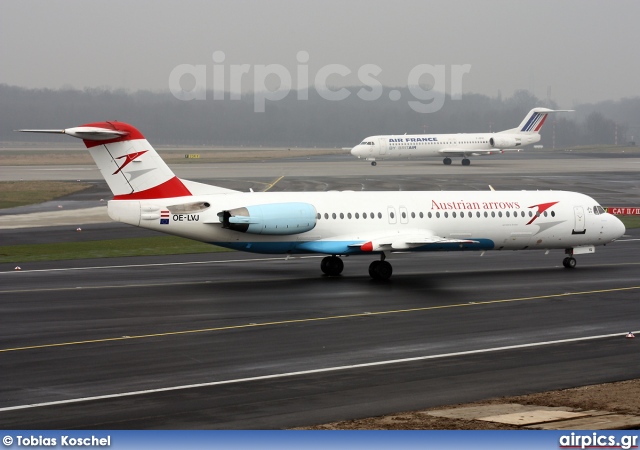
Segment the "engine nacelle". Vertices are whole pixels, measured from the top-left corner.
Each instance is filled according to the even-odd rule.
[[[496,135],[495,137],[491,137],[489,141],[490,145],[494,148],[503,149],[516,147],[521,145],[521,140],[514,137],[508,136],[502,136]]]
[[[218,216],[223,227],[229,229],[245,233],[272,235],[286,235],[297,234],[312,230],[316,224],[316,208],[311,204],[299,202],[266,204],[245,207],[219,212]]]

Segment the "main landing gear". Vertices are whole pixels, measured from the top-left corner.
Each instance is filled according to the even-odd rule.
[[[338,257],[334,255],[328,256],[322,259],[321,264],[321,271],[325,274],[329,276],[337,276],[341,274],[344,268],[344,264],[342,260]]]
[[[462,158],[461,164],[464,166],[469,166],[471,162],[468,158],[464,158],[463,160]],[[443,159],[443,164],[446,165],[451,165],[452,161],[451,158],[447,157]]]
[[[390,263],[385,260],[385,256],[383,252],[380,260],[373,261],[369,267],[369,275],[375,280],[388,280],[391,276],[393,271]],[[337,276],[341,274],[344,268],[344,264],[340,257],[333,255],[324,257],[321,261],[321,270],[325,275],[332,276]]]
[[[369,273],[371,277],[375,280],[388,280],[391,276],[393,271],[390,263],[385,260],[385,256],[383,252],[381,255],[381,259],[372,262],[369,267]]]
[[[372,161],[371,164],[372,166],[376,166],[377,164],[377,162],[376,161]]]

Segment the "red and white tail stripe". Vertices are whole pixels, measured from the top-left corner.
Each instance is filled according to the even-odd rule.
[[[62,130],[19,130],[26,132],[57,133],[65,134],[82,139],[95,161],[98,167],[113,193],[115,200],[130,200],[153,199],[188,196],[192,195],[190,191],[184,184],[170,169],[140,132],[134,127],[125,123],[112,121],[85,124],[81,126]]]

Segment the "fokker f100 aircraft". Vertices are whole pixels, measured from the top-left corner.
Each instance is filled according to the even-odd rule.
[[[99,122],[61,130],[19,130],[33,132],[61,133],[82,139],[114,194],[108,205],[108,215],[116,221],[242,251],[270,254],[324,254],[320,267],[324,274],[334,276],[341,274],[344,266],[340,255],[377,255],[369,268],[370,277],[387,280],[392,275],[392,265],[384,259],[393,252],[428,251],[559,249],[565,252],[564,266],[571,269],[577,264],[574,255],[592,253],[597,245],[605,245],[621,237],[625,231],[624,225],[589,196],[566,191],[503,191],[345,192],[241,192],[181,179],[176,176],[140,132],[131,125],[118,122]]]
[[[390,135],[372,136],[365,139],[359,144],[352,148],[351,154],[370,162],[374,167],[379,160],[407,157],[436,156],[444,156],[443,163],[448,166],[452,163],[451,157],[463,157],[462,165],[470,165],[469,156],[491,155],[508,151],[518,151],[521,147],[538,142],[541,138],[539,132],[549,113],[562,112],[568,112],[572,110],[555,110],[539,107],[531,110],[520,125],[516,128],[494,133],[480,133],[401,135]]]

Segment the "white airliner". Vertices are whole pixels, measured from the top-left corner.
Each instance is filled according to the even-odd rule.
[[[595,246],[610,243],[621,237],[626,230],[622,222],[607,212],[591,197],[578,193],[559,191],[494,191],[352,192],[241,192],[181,179],[175,175],[140,132],[131,125],[118,122],[99,122],[62,130],[19,130],[31,132],[60,133],[83,139],[114,195],[108,203],[108,215],[116,221],[242,251],[271,254],[324,254],[320,268],[325,275],[340,275],[344,266],[340,256],[353,255],[378,255],[368,269],[373,279],[389,279],[393,268],[385,258],[393,252],[426,251],[561,249],[566,255],[562,264],[569,269],[576,266],[574,255],[594,252]]]
[[[451,157],[463,157],[462,165],[470,165],[469,156],[477,156],[497,154],[507,151],[519,151],[521,147],[539,142],[541,138],[539,132],[548,114],[558,112],[569,112],[573,110],[555,110],[539,107],[531,110],[518,127],[495,133],[426,134],[416,135],[388,135],[372,136],[365,139],[359,144],[352,148],[351,154],[370,162],[374,167],[379,160],[407,157],[434,156],[444,156],[443,163],[448,166],[452,163]]]

